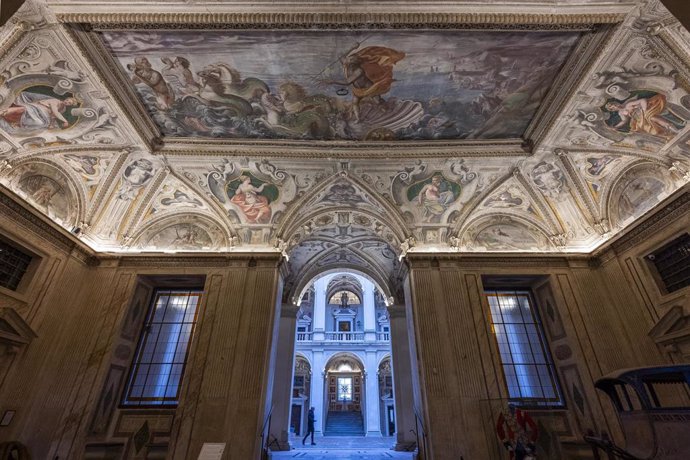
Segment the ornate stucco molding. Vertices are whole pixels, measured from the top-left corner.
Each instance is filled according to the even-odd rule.
[[[303,3],[290,6],[277,4],[272,8],[256,6],[253,12],[235,12],[243,9],[235,5],[234,12],[219,10],[213,11],[204,5],[204,11],[170,12],[153,12],[149,11],[129,12],[114,11],[106,12],[88,11],[75,12],[73,7],[70,11],[56,11],[58,21],[72,23],[90,23],[102,28],[119,28],[135,27],[158,28],[168,26],[188,28],[207,28],[211,26],[223,28],[257,27],[326,26],[348,28],[362,24],[369,28],[380,27],[394,27],[398,25],[422,27],[451,25],[455,27],[480,27],[495,28],[500,26],[519,28],[534,26],[546,29],[559,29],[564,27],[583,26],[588,27],[594,24],[609,24],[621,22],[629,11],[628,5],[602,9],[598,12],[593,7],[588,10],[571,8],[568,12],[555,12],[553,8],[547,10],[526,6],[519,11],[487,10],[476,5],[464,5],[463,11],[432,11],[417,4],[416,11],[404,11],[403,7],[392,13],[391,5],[349,7],[346,12],[341,5],[336,6],[312,5]],[[458,9],[446,5],[445,10]]]
[[[525,132],[524,137],[529,139],[534,151],[542,146],[544,139],[548,137],[559,116],[563,113],[563,109],[571,102],[577,90],[589,76],[596,62],[602,57],[607,46],[612,41],[617,29],[611,26],[601,26],[590,31],[581,38],[572,54],[559,73],[556,80]]]
[[[95,252],[65,230],[58,227],[47,218],[31,210],[29,205],[23,202],[4,186],[0,184],[0,221],[12,222],[25,229],[32,234],[46,241],[64,253],[73,255],[77,259],[86,264],[93,264]]]
[[[277,268],[282,262],[282,257],[278,252],[256,253],[238,253],[218,254],[177,254],[173,256],[163,256],[159,254],[143,255],[104,255],[103,260],[115,260],[118,267],[135,268],[144,267],[148,269],[167,268],[167,269],[186,268],[218,267],[227,268],[244,268],[248,267],[264,269],[269,268]]]
[[[647,239],[661,229],[671,224],[680,218],[687,217],[690,212],[690,188],[687,184],[682,190],[675,194],[653,213],[649,217],[635,225],[630,229],[617,238],[608,242],[594,251],[593,255],[597,255],[611,248],[619,255]]]
[[[167,139],[162,143],[158,153],[169,155],[238,157],[257,156],[264,158],[319,158],[356,159],[442,158],[455,157],[525,157],[531,153],[527,145],[519,139],[501,141],[497,140],[484,141],[474,140],[442,141],[369,142],[349,141],[277,141],[255,140],[225,140],[221,141],[188,139]]]

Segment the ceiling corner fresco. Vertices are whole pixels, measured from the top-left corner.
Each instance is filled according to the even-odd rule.
[[[30,2],[0,32],[0,182],[44,214],[98,250],[116,252],[175,252],[279,251],[287,255],[292,272],[303,273],[342,267],[367,267],[369,276],[388,280],[404,268],[401,260],[408,251],[521,252],[589,252],[620,232],[690,181],[690,36],[654,0],[631,12],[593,54],[582,50],[583,37],[601,34],[594,25],[581,28],[534,26],[464,28],[330,28],[240,29],[144,28],[139,24],[87,32],[106,44],[97,60],[68,29]],[[532,150],[505,155],[493,148],[496,142],[521,138],[534,121],[546,118]],[[153,149],[136,132],[141,107],[161,131],[163,144]],[[566,80],[559,73],[566,62],[579,62],[586,73]],[[333,153],[344,144],[356,150],[363,142],[376,151],[370,155]],[[446,141],[471,140],[479,153],[465,155]],[[409,155],[418,142],[425,142],[425,155]],[[190,148],[176,149],[167,145],[187,138]],[[130,92],[113,86],[117,78]],[[115,81],[105,74],[119,68]]]

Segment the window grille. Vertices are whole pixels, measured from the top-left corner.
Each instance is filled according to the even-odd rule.
[[[340,377],[336,380],[338,381],[338,394],[337,399],[340,401],[352,401],[353,392],[352,379],[351,377]]]
[[[663,287],[667,293],[672,293],[690,285],[690,234],[685,233],[662,248],[654,252],[647,257],[654,265],[659,275]]]
[[[0,286],[13,290],[17,289],[30,264],[32,257],[4,241],[0,240]]]
[[[547,349],[542,328],[530,294],[526,291],[487,291],[486,294],[491,311],[492,327],[498,346],[506,383],[510,400],[521,405],[548,406],[562,406],[562,399],[553,362]]]
[[[191,290],[156,290],[151,307],[144,327],[123,400],[123,406],[170,406],[178,403],[182,377],[184,372],[191,340],[194,332],[201,295],[201,291]]]

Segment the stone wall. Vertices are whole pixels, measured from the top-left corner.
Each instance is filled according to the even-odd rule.
[[[138,457],[196,458],[204,442],[226,442],[230,447],[225,457],[243,460],[259,456],[262,427],[269,411],[278,311],[282,288],[279,254],[135,255],[95,254],[69,235],[8,196],[0,193],[0,234],[41,258],[17,293],[0,288],[0,303],[15,309],[37,335],[30,344],[0,356],[0,412],[17,411],[9,426],[0,427],[0,441],[18,440],[29,446],[34,458],[113,458],[118,455],[136,458],[132,436],[147,421],[152,436],[150,445]],[[622,443],[617,418],[605,396],[594,389],[593,380],[619,368],[683,362],[682,345],[659,343],[664,333],[650,334],[675,306],[686,316],[690,289],[665,295],[655,282],[653,269],[644,256],[690,227],[690,199],[686,190],[633,229],[590,256],[485,256],[461,254],[408,254],[409,274],[407,317],[413,331],[412,346],[415,391],[415,408],[424,420],[428,457],[436,460],[504,456],[494,432],[497,414],[503,410],[507,395],[484,294],[487,277],[524,278],[535,295],[566,402],[566,408],[531,412],[551,441],[542,447],[558,458],[590,458],[581,436],[587,429],[606,430]],[[147,306],[152,288],[182,279],[203,284],[204,294],[178,409],[124,409],[117,406],[143,321],[141,306]]]
[[[554,441],[542,449],[552,449],[549,458],[591,458],[591,452],[581,439],[588,429],[609,431],[618,443],[624,443],[616,415],[604,394],[594,389],[593,381],[616,369],[677,363],[684,361],[677,349],[660,347],[649,333],[672,305],[681,307],[687,316],[690,288],[664,295],[654,279],[654,270],[644,256],[690,228],[690,193],[686,190],[627,233],[590,256],[497,256],[408,254],[412,301],[408,306],[408,314],[413,318],[420,376],[419,387],[428,437],[427,448],[432,459],[486,458],[486,454],[503,455],[494,430],[498,414],[505,411],[507,395],[496,342],[491,329],[489,308],[484,293],[483,279],[488,275],[519,280],[534,293],[566,402],[564,409],[534,410],[530,412]]]
[[[22,293],[0,288],[0,302],[18,312],[38,336],[30,344],[0,358],[0,412],[17,411],[9,426],[0,428],[0,441],[18,440],[29,446],[33,458],[115,458],[107,455],[135,457],[132,436],[147,420],[152,444],[139,455],[166,455],[170,458],[196,458],[204,442],[224,442],[233,448],[225,458],[247,459],[258,456],[261,441],[260,432],[268,411],[267,398],[273,364],[272,341],[280,289],[279,254],[261,254],[146,256],[96,256],[78,242],[5,195],[0,195],[0,231],[3,237],[42,258]],[[204,294],[183,383],[181,400],[177,410],[163,409],[135,410],[118,408],[122,389],[140,333],[153,286],[166,280],[202,279]]]

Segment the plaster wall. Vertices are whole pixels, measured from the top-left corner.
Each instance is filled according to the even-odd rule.
[[[661,316],[674,304],[688,308],[689,287],[672,294],[663,294],[654,278],[653,268],[643,257],[690,228],[690,208],[687,192],[611,244],[589,257],[482,257],[457,254],[431,255],[409,254],[411,298],[407,313],[413,320],[420,379],[418,386],[421,393],[429,459],[485,458],[488,451],[494,456],[503,455],[495,431],[498,414],[506,411],[507,395],[496,342],[491,329],[489,308],[484,294],[483,275],[533,280],[526,285],[534,294],[564,395],[565,408],[534,410],[530,412],[552,439],[551,446],[540,446],[549,452],[548,458],[590,458],[591,452],[581,439],[588,429],[608,431],[618,443],[624,444],[616,415],[606,397],[592,386],[595,380],[617,369],[679,363],[682,357],[659,346],[649,334]]]
[[[23,292],[0,291],[1,304],[15,309],[38,336],[28,345],[0,358],[0,412],[17,411],[8,427],[0,427],[0,441],[18,440],[28,446],[33,458],[122,458],[108,455],[123,455],[127,458],[197,458],[203,442],[224,442],[233,447],[224,458],[251,459],[259,454],[261,430],[269,409],[266,396],[270,389],[273,368],[275,320],[280,293],[279,254],[210,256],[182,255],[171,257],[96,257],[34,214],[17,211],[11,200],[4,196],[0,206],[0,231],[3,237],[42,257]],[[137,297],[143,297],[146,311],[153,280],[161,277],[205,279],[204,293],[177,409],[126,409],[118,407],[123,385],[144,319],[137,320],[134,341],[121,338],[133,315]],[[131,438],[147,420],[150,432],[150,445],[137,454]]]
[[[276,317],[281,296],[280,258],[278,254],[97,256],[38,215],[24,209],[14,199],[3,195],[0,201],[0,233],[42,259],[19,292],[0,290],[0,303],[15,309],[38,335],[30,344],[0,358],[0,411],[17,411],[9,426],[0,428],[0,441],[18,440],[28,445],[34,458],[107,458],[114,451],[127,458],[196,458],[203,442],[226,442],[231,447],[224,458],[248,459],[259,456],[261,428],[268,412],[275,352]],[[593,381],[614,369],[681,362],[682,357],[658,345],[648,333],[668,309],[675,305],[688,306],[689,288],[670,294],[662,293],[644,256],[689,227],[690,209],[687,192],[622,237],[591,256],[505,257],[452,254],[408,254],[410,276],[407,310],[414,361],[415,410],[422,416],[427,439],[421,449],[432,459],[486,458],[487,453],[503,455],[494,433],[496,418],[507,396],[496,344],[491,332],[482,275],[528,276],[532,285],[565,398],[566,408],[531,412],[554,442],[547,447],[556,458],[588,458],[588,448],[580,441],[586,429],[605,430],[622,443],[618,421],[607,399],[593,389]],[[117,407],[134,342],[121,339],[138,296],[148,297],[152,276],[204,277],[204,298],[185,376],[180,404],[176,410],[128,410]],[[147,420],[152,434],[148,452],[135,454],[131,437]],[[120,377],[112,373],[118,367],[126,367]]]

